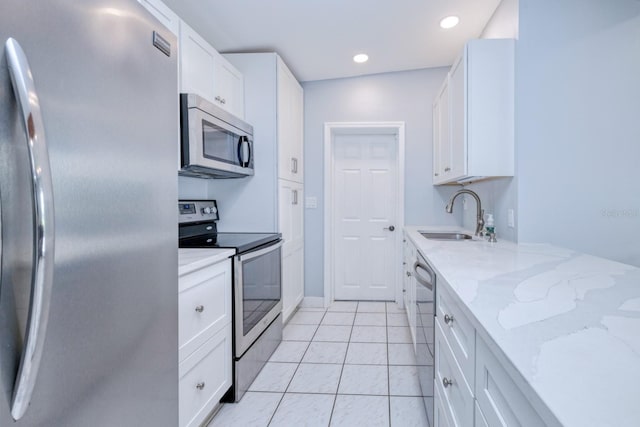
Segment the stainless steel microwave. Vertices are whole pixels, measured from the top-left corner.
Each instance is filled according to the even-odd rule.
[[[181,132],[181,170],[178,174],[206,178],[236,178],[254,175],[253,142],[253,127],[247,123],[201,97],[194,94],[180,94]]]

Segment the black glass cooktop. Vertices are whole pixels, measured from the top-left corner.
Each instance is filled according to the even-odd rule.
[[[242,233],[218,232],[216,233],[208,233],[187,237],[181,237],[179,243],[179,248],[229,248],[236,249],[236,253],[241,253],[246,252],[267,244],[281,239],[281,233]]]

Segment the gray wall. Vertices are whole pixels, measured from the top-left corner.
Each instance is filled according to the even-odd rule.
[[[518,182],[519,242],[548,242],[580,251],[640,266],[640,180],[635,173],[640,159],[640,3],[636,0],[520,0],[519,40],[516,55],[516,133],[518,148]]]
[[[305,183],[306,197],[318,197],[317,209],[305,209],[305,296],[324,296],[323,256],[324,220],[323,188],[324,172],[324,122],[370,121],[404,121],[406,134],[405,155],[405,225],[456,224],[462,219],[445,213],[444,207],[454,187],[436,188],[431,185],[432,169],[432,102],[438,89],[446,76],[447,68],[432,69],[383,74],[353,78],[311,82],[304,83],[305,99]]]

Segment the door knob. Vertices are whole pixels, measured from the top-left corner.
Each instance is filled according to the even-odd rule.
[[[393,231],[395,230],[395,227],[392,225],[388,226],[390,227],[385,227],[382,229],[386,230]]]

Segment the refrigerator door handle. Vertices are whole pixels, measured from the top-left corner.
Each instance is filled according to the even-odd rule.
[[[48,152],[40,106],[28,60],[22,48],[15,39],[9,38],[5,44],[5,52],[10,76],[17,103],[24,122],[24,127],[28,149],[32,183],[34,243],[34,262],[31,281],[31,298],[23,348],[20,364],[14,387],[11,408],[11,416],[18,421],[25,413],[30,402],[41,360],[46,333],[53,280],[54,247],[55,243],[53,191]]]

